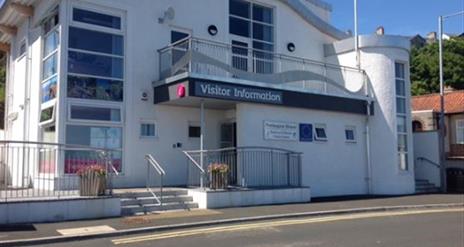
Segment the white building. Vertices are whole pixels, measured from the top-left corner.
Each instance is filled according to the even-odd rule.
[[[189,169],[196,169],[182,151],[201,149],[201,132],[204,140],[203,150],[233,147],[254,151],[251,147],[259,147],[267,151],[285,149],[301,154],[301,169],[290,171],[288,159],[286,170],[279,170],[279,162],[293,154],[285,151],[284,156],[265,158],[257,156],[258,164],[276,163],[277,167],[255,167],[254,176],[265,176],[266,172],[282,172],[298,180],[297,186],[310,186],[312,196],[325,196],[363,194],[414,194],[414,180],[410,108],[409,53],[409,40],[398,36],[370,35],[359,37],[359,57],[361,69],[357,69],[354,39],[330,25],[331,6],[321,0],[137,0],[6,0],[0,11],[1,49],[8,53],[6,115],[6,139],[13,140],[66,143],[116,149],[123,152],[113,159],[121,174],[113,181],[117,187],[139,187],[145,185],[146,169],[145,154],[152,154],[166,170],[165,186],[187,185]],[[76,172],[65,167],[65,162],[56,162],[57,177]],[[245,178],[236,174],[237,181]],[[210,163],[203,161],[204,169]]]

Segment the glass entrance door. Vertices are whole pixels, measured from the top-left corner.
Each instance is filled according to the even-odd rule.
[[[221,130],[220,137],[220,147],[223,148],[236,147],[236,123],[234,122],[232,123],[224,123],[221,125],[220,132]]]

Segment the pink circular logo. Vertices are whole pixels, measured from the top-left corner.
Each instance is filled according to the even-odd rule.
[[[177,89],[177,96],[180,98],[185,97],[185,86],[182,84],[178,86]]]

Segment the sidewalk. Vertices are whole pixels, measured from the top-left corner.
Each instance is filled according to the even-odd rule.
[[[274,215],[293,213],[301,213],[362,208],[377,207],[403,206],[441,204],[459,204],[464,205],[464,195],[460,194],[434,194],[430,195],[416,195],[395,197],[375,198],[324,198],[316,199],[310,203],[248,207],[211,210],[199,210],[172,212],[153,215],[136,216],[95,220],[78,221],[55,223],[44,223],[27,225],[9,226],[0,226],[0,241],[38,238],[56,236],[62,236],[57,230],[64,229],[97,226],[109,226],[117,230],[122,230],[135,228],[159,226],[207,221],[242,218],[247,217]]]

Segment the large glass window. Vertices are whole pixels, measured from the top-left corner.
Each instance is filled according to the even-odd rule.
[[[407,118],[407,110],[408,110],[406,102],[407,101],[406,94],[406,84],[405,69],[405,65],[401,63],[395,63],[395,75],[396,97],[397,127],[398,157],[398,161],[400,170],[408,170],[408,151]]]
[[[69,75],[68,78],[68,90],[67,95],[72,98],[89,99],[103,100],[114,101],[123,101],[123,82],[118,80],[114,80],[95,78],[89,77],[73,76]]]
[[[124,86],[124,61],[125,55],[123,26],[121,17],[78,8],[73,8],[73,21],[69,27],[67,91],[67,97],[76,99],[70,105],[67,112],[66,139],[67,144],[81,145],[99,148],[114,149],[111,154],[114,167],[120,171],[122,167],[123,104]],[[95,164],[100,164],[101,160],[97,153],[79,150],[66,151],[65,158],[65,173],[75,173],[80,167]],[[102,101],[97,103],[95,100]]]
[[[76,21],[94,25],[111,28],[117,29],[121,29],[121,18],[110,15],[95,12],[87,10],[77,8],[73,8],[73,20]]]
[[[253,48],[253,53],[249,52],[248,55],[251,56],[253,66],[247,67],[247,69],[257,73],[273,73],[274,32],[273,9],[255,3],[251,3],[241,0],[229,0],[229,30],[230,34],[244,37],[248,39],[250,43],[249,47]],[[233,56],[232,64],[235,68],[243,70],[243,64],[236,64],[236,56]],[[234,39],[233,43],[238,41]]]

